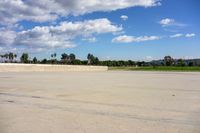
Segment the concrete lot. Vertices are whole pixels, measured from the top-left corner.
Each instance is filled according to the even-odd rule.
[[[134,72],[112,71],[106,72],[67,72],[63,73],[59,72],[36,72],[4,73],[0,73],[0,133],[200,133],[200,73],[153,72]]]

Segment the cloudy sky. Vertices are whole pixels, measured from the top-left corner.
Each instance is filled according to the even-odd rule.
[[[50,54],[55,52],[59,55],[64,52],[69,53],[75,53],[78,58],[85,59],[88,52],[91,53],[103,60],[106,59],[121,59],[144,60],[158,59],[162,58],[166,55],[170,55],[177,58],[200,58],[200,19],[199,15],[200,11],[200,0],[43,0],[39,1],[35,0],[0,0],[0,53],[13,52],[20,54],[23,52],[27,52],[31,54],[31,56],[36,56],[40,58],[49,58]]]

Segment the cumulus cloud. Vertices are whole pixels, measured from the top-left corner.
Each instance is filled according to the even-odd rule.
[[[166,18],[161,20],[160,19],[159,24],[163,27],[175,26],[182,27],[187,25],[179,22],[176,22],[174,19],[170,18]]]
[[[24,31],[17,33],[17,37],[15,39],[15,45],[21,45],[29,47],[40,48],[59,48],[57,47],[64,48],[68,48],[76,46],[69,40],[65,39],[65,36],[61,35],[54,35],[51,32],[49,27],[36,27],[30,30]]]
[[[197,34],[191,33],[189,33],[185,35],[185,37],[189,38],[192,37],[193,37]]]
[[[155,6],[160,5],[160,0],[116,0],[118,1],[110,0],[86,0],[88,1],[82,0],[40,0],[42,1],[34,0],[1,0],[0,3],[0,24],[6,25],[7,24],[11,24],[24,20],[39,22],[43,22],[50,21],[54,20],[61,16],[75,15],[75,16],[93,12],[98,11],[112,11],[116,10],[121,9],[138,6],[147,7]]]
[[[120,18],[125,21],[126,20],[128,19],[128,16],[124,15],[123,14]]]
[[[162,26],[166,26],[174,24],[175,20],[174,19],[166,18],[164,19],[163,19],[159,22]]]
[[[12,44],[13,43],[16,36],[16,32],[11,30],[8,30],[4,28],[3,28],[1,29],[0,30],[0,46],[8,46]]]
[[[123,36],[119,36],[112,39],[112,42],[119,43],[126,43],[137,42],[141,42],[148,41],[157,40],[161,38],[157,36],[141,36],[137,37],[133,36],[121,35]]]
[[[89,20],[74,22],[62,22],[58,25],[54,26],[37,26],[32,29],[20,31],[21,32],[16,32],[3,29],[0,30],[0,34],[2,32],[0,35],[0,45],[2,45],[6,46],[7,44],[17,46],[24,46],[30,48],[40,49],[59,48],[68,48],[75,47],[75,45],[73,42],[76,37],[79,37],[88,38],[94,35],[110,33],[116,33],[121,31],[124,29],[120,26],[119,26],[112,24],[109,20],[105,18],[100,18],[102,19]],[[89,42],[90,41],[94,41],[94,38],[90,38]]]
[[[90,37],[88,38],[84,38],[81,40],[86,41],[92,43],[97,41],[95,37]]]
[[[61,12],[59,6],[59,5],[52,1],[45,0],[38,2],[40,1],[33,1],[29,0],[25,1],[21,0],[1,0],[0,3],[0,7],[1,11],[0,12],[0,16],[1,24],[10,24],[15,23],[22,20],[29,20],[39,22],[43,22],[47,21],[54,20],[58,17],[57,16],[54,10],[58,10],[56,12],[60,13]]]
[[[175,38],[182,37],[184,35],[179,33],[177,34],[171,35],[170,38]]]

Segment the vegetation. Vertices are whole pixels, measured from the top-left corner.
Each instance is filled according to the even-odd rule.
[[[29,63],[29,59],[28,61],[29,57],[28,53],[23,53],[21,57],[20,56],[20,61],[23,63]]]
[[[98,57],[96,57],[89,53],[87,56],[89,66],[90,65],[98,65],[99,64],[99,60]]]
[[[7,60],[7,62],[13,62],[14,59],[17,58],[17,54],[15,54],[11,52],[7,53],[6,53],[2,55],[0,55],[1,58],[6,58]]]
[[[68,55],[69,54],[64,53],[62,54],[61,55],[61,63],[64,64],[74,64],[74,62],[76,59],[76,58],[75,54],[72,53]]]
[[[200,71],[200,59],[185,60],[183,59],[174,59],[170,56],[166,56],[161,60],[157,60],[149,62],[142,61],[138,61],[126,60],[128,61],[122,60],[109,60],[101,61],[96,57],[92,54],[89,53],[87,56],[87,60],[83,60],[77,59],[75,54],[71,53],[70,54],[64,53],[61,54],[60,58],[59,60],[56,53],[51,54],[49,58],[50,59],[46,59],[38,60],[35,56],[31,61],[29,54],[27,53],[23,53],[20,58],[20,61],[16,59],[18,55],[10,52],[8,53],[3,54],[1,55],[0,53],[0,61],[3,62],[8,63],[6,62],[13,63],[24,63],[45,64],[55,64],[82,65],[94,65],[109,66],[110,71],[111,70],[142,70],[147,71],[145,70],[152,71]]]
[[[170,56],[165,56],[164,58],[164,62],[166,66],[170,66],[173,65],[174,61],[172,57]]]
[[[36,62],[38,62],[36,57],[33,58],[33,63],[36,64],[38,63]]]
[[[125,67],[121,66],[123,67],[109,67],[109,70],[118,70],[133,71],[199,71],[200,73],[200,68],[199,66],[193,67],[195,66],[191,67],[187,66],[186,67],[170,66],[154,66],[138,67]]]

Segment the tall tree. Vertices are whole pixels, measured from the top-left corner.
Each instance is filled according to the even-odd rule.
[[[57,54],[55,52],[53,55],[55,59],[57,55]]]
[[[17,58],[17,54],[14,54],[14,58]]]
[[[9,58],[9,54],[7,53],[3,55],[5,56],[4,57],[7,59]]]
[[[61,54],[61,60],[63,60],[67,59],[68,55],[66,53],[62,53],[64,54]]]
[[[71,62],[75,60],[76,58],[75,54],[71,53],[69,56]]]
[[[28,53],[23,53],[20,59],[22,63],[28,63],[28,59],[29,57]]]
[[[9,61],[13,62],[11,61],[14,59],[14,55],[11,51],[8,55]]]
[[[36,64],[37,62],[37,58],[35,56],[33,59],[33,63]]]
[[[51,58],[55,57],[54,56],[54,54],[51,54]]]
[[[88,64],[92,64],[92,61],[94,57],[92,54],[88,53],[87,57],[88,61]]]
[[[69,61],[69,55],[65,53],[61,54],[61,62],[66,63],[70,62]]]
[[[89,66],[90,65],[98,65],[99,64],[99,60],[98,57],[96,57],[93,55],[89,53],[87,56]]]

